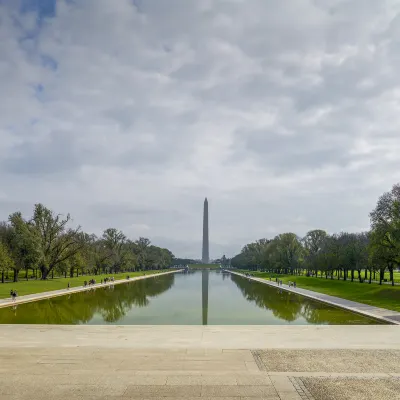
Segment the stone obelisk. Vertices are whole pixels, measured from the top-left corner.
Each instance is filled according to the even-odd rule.
[[[208,215],[208,202],[206,197],[204,202],[203,219],[203,235],[202,256],[202,261],[205,265],[209,263],[209,236]]]

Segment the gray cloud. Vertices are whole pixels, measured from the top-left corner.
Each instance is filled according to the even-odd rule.
[[[206,195],[210,200],[211,257],[236,253],[245,242],[291,230],[302,236],[308,229],[320,227],[330,231],[367,229],[368,215],[379,195],[400,179],[398,155],[400,150],[399,128],[400,10],[399,0],[365,1],[321,0],[206,0],[202,1],[116,0],[58,1],[50,13],[27,6],[22,15],[16,1],[0,1],[0,176],[3,184],[0,190],[0,219],[6,219],[13,205],[26,213],[29,205],[41,201],[60,213],[70,212],[85,230],[97,233],[110,226],[118,227],[131,237],[148,236],[161,245],[170,246],[175,255],[196,257],[200,255],[202,201]]]

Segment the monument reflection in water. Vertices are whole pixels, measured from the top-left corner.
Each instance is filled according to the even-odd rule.
[[[202,270],[202,324],[207,326],[208,322],[208,300],[209,280],[209,270]]]
[[[0,324],[90,324],[94,325],[109,324],[134,325],[268,325],[351,324],[379,324],[376,321],[359,315],[293,294],[284,291],[280,292],[275,288],[237,276],[211,270],[205,270],[165,275],[117,285],[111,288],[103,287],[88,291],[20,305],[15,308],[11,307],[0,309]]]

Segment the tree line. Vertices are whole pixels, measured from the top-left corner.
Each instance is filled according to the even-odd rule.
[[[370,214],[371,227],[369,231],[357,233],[343,232],[329,235],[326,231],[318,229],[309,231],[303,238],[291,232],[279,234],[273,239],[264,238],[244,246],[240,253],[231,259],[231,266],[235,268],[254,269],[261,269],[273,273],[298,275],[304,273],[334,279],[335,275],[338,279],[351,280],[357,279],[361,282],[367,279],[370,284],[374,277],[381,284],[384,278],[385,271],[389,271],[390,280],[394,286],[394,270],[400,266],[400,184],[395,184],[390,191],[383,194]]]
[[[35,204],[32,218],[26,220],[19,211],[10,215],[8,221],[0,222],[0,265],[1,283],[11,272],[14,282],[18,281],[19,273],[24,270],[26,279],[30,276],[44,280],[55,274],[66,277],[84,274],[116,273],[126,271],[153,269],[162,269],[172,264],[173,254],[167,249],[152,245],[149,239],[141,237],[137,240],[133,241],[127,238],[123,232],[114,228],[107,228],[100,237],[82,231],[80,226],[71,228],[71,215],[64,216],[55,213],[41,204]]]

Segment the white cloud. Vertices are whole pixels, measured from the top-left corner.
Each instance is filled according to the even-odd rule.
[[[291,230],[300,235],[315,227],[333,231],[368,227],[368,215],[379,195],[399,179],[400,121],[398,71],[400,67],[400,3],[396,0],[366,0],[361,3],[344,0],[250,0],[164,1],[154,0],[57,0],[55,11],[29,6],[22,15],[17,1],[4,0],[0,4],[0,142],[1,160],[0,219],[17,209],[29,214],[34,203],[39,201],[60,212],[70,212],[85,230],[97,233],[110,226],[118,227],[131,237],[146,236],[161,244],[169,245],[176,255],[198,257],[201,249],[202,202],[206,195],[210,201],[211,255],[217,257],[221,252],[236,253],[245,242]]]

